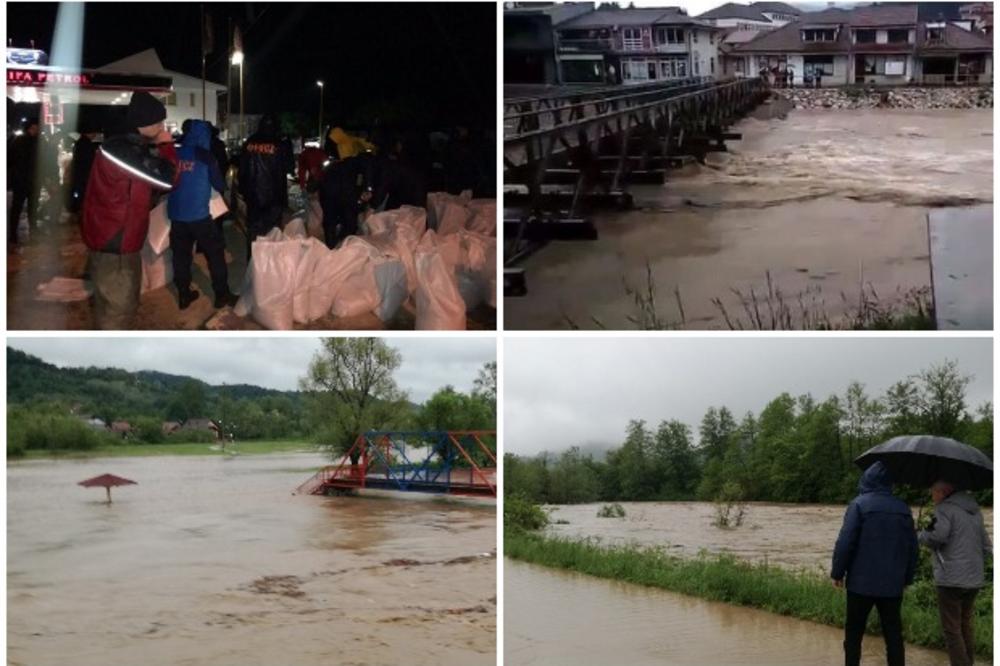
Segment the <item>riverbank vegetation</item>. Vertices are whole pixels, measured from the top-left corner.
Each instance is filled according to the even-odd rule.
[[[628,546],[603,546],[596,540],[577,541],[548,537],[522,529],[509,529],[505,505],[504,555],[510,558],[544,566],[667,590],[714,601],[749,607],[838,627],[844,624],[846,608],[845,592],[832,587],[828,579],[814,573],[789,571],[764,564],[749,563],[730,556],[701,556],[692,560],[672,556],[659,549]],[[905,592],[902,611],[904,638],[910,644],[934,648],[944,646],[937,611],[936,595],[932,580],[923,577]],[[976,605],[976,654],[982,656],[993,656],[992,583],[978,594]],[[879,633],[876,613],[872,613],[868,629],[870,633]]]
[[[400,362],[399,353],[379,338],[325,338],[323,350],[313,361],[299,391],[282,391],[247,385],[213,386],[194,378],[149,371],[132,372],[114,368],[61,368],[8,346],[7,353],[8,382],[7,453],[9,458],[69,455],[210,455],[235,448],[243,454],[322,448],[337,457],[359,433],[371,429],[426,430],[451,429],[494,430],[496,417],[496,363],[487,363],[480,371],[472,392],[464,393],[446,385],[421,404],[412,403],[392,377]]]
[[[504,493],[516,493],[538,504],[570,504],[587,502],[697,500],[726,502],[763,501],[803,503],[844,503],[855,496],[860,471],[851,461],[867,449],[893,436],[919,433],[951,437],[976,447],[993,459],[993,412],[991,402],[972,408],[966,402],[966,390],[971,378],[961,374],[955,362],[946,362],[896,382],[881,395],[870,395],[863,384],[853,382],[842,395],[832,395],[821,401],[808,394],[795,397],[785,392],[771,400],[759,414],[748,413],[739,419],[725,406],[708,408],[701,421],[696,440],[689,425],[667,418],[654,428],[641,419],[629,422],[623,443],[603,453],[585,452],[575,447],[558,454],[545,453],[529,458],[506,453],[504,460]],[[926,491],[901,489],[904,499],[921,505],[926,499]],[[992,490],[977,494],[982,503],[992,503]]]

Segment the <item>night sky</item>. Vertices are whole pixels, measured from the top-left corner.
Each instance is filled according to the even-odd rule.
[[[229,19],[240,25],[244,38],[247,113],[296,111],[316,117],[319,101],[316,79],[325,81],[325,116],[328,124],[363,125],[368,117],[380,116],[386,124],[440,127],[463,123],[491,130],[496,124],[496,5],[491,2],[461,3],[281,3],[205,3],[205,11],[213,17],[215,49],[208,57],[208,79],[227,83]],[[200,75],[199,3],[120,3],[86,3],[83,67],[91,69],[152,47],[167,68],[194,76]],[[33,38],[37,47],[50,53],[58,3],[7,3],[8,38],[16,46],[27,47]],[[234,94],[239,69],[232,68]]]

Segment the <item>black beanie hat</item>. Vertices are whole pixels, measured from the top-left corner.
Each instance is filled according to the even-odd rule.
[[[141,90],[133,93],[127,109],[127,119],[130,127],[135,128],[148,126],[163,121],[166,117],[166,110],[163,104],[149,93]]]

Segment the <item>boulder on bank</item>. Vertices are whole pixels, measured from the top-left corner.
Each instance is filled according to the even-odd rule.
[[[931,88],[923,87],[881,88],[844,87],[815,89],[807,88],[774,89],[771,98],[781,100],[797,109],[842,109],[891,108],[925,110],[958,108],[962,109],[993,108],[993,91],[991,87],[939,87]]]

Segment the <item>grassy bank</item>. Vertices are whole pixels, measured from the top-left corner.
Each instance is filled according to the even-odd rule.
[[[504,540],[504,553],[507,557],[549,567],[574,571],[594,576],[658,588],[715,601],[756,608],[779,614],[839,627],[844,624],[846,595],[832,587],[828,579],[805,572],[797,572],[745,562],[729,556],[683,559],[669,555],[658,549],[621,546],[605,547],[594,541],[576,541],[546,537],[517,530],[507,530]],[[902,611],[905,640],[911,644],[935,648],[944,648],[937,612],[935,590],[928,580],[907,588]],[[993,656],[992,586],[988,586],[978,595],[976,610],[976,651],[978,655]],[[877,633],[876,613],[872,613],[868,631]]]
[[[280,441],[263,440],[241,442],[227,445],[225,454],[217,444],[191,443],[138,444],[124,444],[84,451],[64,450],[28,450],[24,456],[10,460],[51,459],[75,459],[105,457],[189,456],[222,456],[234,452],[240,455],[250,455],[317,450],[315,444],[302,440]]]

